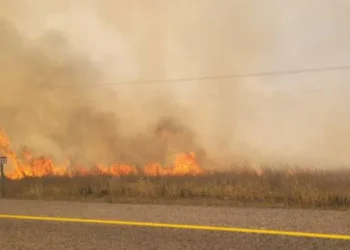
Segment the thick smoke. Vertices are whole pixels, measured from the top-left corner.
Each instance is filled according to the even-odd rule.
[[[2,96],[0,102],[1,114],[0,123],[11,137],[18,151],[23,145],[40,153],[79,162],[114,161],[125,161],[138,164],[151,160],[164,161],[165,152],[206,149],[207,154],[223,162],[244,159],[255,162],[350,164],[350,119],[346,108],[349,104],[348,78],[350,72],[312,72],[302,74],[156,84],[112,84],[135,79],[146,80],[234,74],[349,65],[350,5],[347,1],[290,1],[228,0],[216,1],[210,0],[180,1],[160,0],[144,1],[106,0],[72,1],[17,0],[0,6],[0,15],[3,19],[1,29],[0,83]],[[168,140],[161,139],[156,131],[159,124],[168,124],[172,124],[169,129],[180,126],[181,136],[175,134]]]
[[[131,102],[128,106],[118,99],[118,92],[98,84],[104,79],[99,69],[82,54],[76,52],[62,34],[55,32],[49,32],[34,40],[26,40],[9,21],[3,20],[0,26],[2,56],[0,60],[1,67],[0,72],[1,92],[3,96],[0,101],[0,124],[13,141],[16,151],[19,152],[23,149],[29,149],[37,155],[44,155],[52,157],[57,160],[69,159],[73,164],[115,163],[120,162],[141,165],[152,162],[158,162],[167,163],[168,158],[179,152],[186,151],[197,151],[201,149],[195,144],[192,132],[171,116],[173,109],[168,105],[163,105],[162,109],[157,109],[144,105],[142,110],[138,99],[134,99],[139,109],[135,109]],[[166,116],[164,110],[167,106],[170,116]],[[135,93],[134,98],[139,94]]]

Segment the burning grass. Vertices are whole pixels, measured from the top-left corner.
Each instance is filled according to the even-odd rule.
[[[10,139],[5,135],[4,131],[0,130],[0,153],[8,157],[11,162],[11,167],[7,170],[5,172],[6,177],[12,180],[17,180],[29,177],[66,177],[89,176],[99,176],[104,175],[116,177],[134,175],[159,176],[171,176],[194,175],[200,175],[204,173],[204,171],[199,164],[195,153],[191,152],[180,153],[174,156],[172,161],[169,165],[164,166],[156,162],[151,162],[146,164],[141,168],[136,167],[135,165],[122,163],[116,163],[111,165],[97,164],[90,168],[72,164],[68,161],[63,164],[55,164],[51,158],[44,156],[37,157],[32,155],[28,150],[23,150],[20,155],[13,151],[10,146]]]
[[[109,176],[59,177],[26,178],[19,180],[7,180],[7,194],[8,198],[41,199],[82,200],[112,202],[182,202],[194,204],[202,203],[211,204],[252,205],[275,206],[329,207],[350,208],[350,171],[319,172],[313,173],[297,172],[292,175],[285,171],[278,171],[266,170],[263,175],[251,172],[240,173],[234,172],[217,173],[198,176],[163,176],[159,177],[143,176],[135,176],[113,177]]]
[[[172,162],[165,167],[158,163],[150,163],[138,168],[132,165],[119,163],[108,166],[99,164],[91,168],[75,167],[68,163],[61,165],[55,164],[49,157],[34,157],[28,152],[24,152],[19,156],[10,149],[10,141],[0,130],[0,152],[8,157],[13,166],[5,172],[6,179],[6,193],[8,198],[79,200],[96,200],[110,202],[136,201],[157,202],[161,201],[174,202],[182,201],[192,203],[218,204],[270,205],[350,208],[350,171],[319,171],[315,169],[305,168],[294,169],[286,167],[273,170],[268,168],[252,169],[245,167],[233,167],[231,171],[223,172],[211,172],[201,167],[194,153],[181,153],[175,156]]]

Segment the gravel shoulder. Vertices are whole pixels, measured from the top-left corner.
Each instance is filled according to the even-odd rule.
[[[172,250],[179,249],[183,250],[187,249],[220,250],[226,249],[237,250],[292,250],[296,249],[305,250],[313,249],[322,250],[327,250],[332,249],[343,250],[350,249],[350,241],[303,238],[263,235],[243,234],[236,233],[203,231],[170,229],[129,227],[85,224],[65,223],[11,220],[0,220],[0,249],[5,250],[44,250],[48,249],[57,250],[83,250],[128,249],[132,250],[139,249],[151,250],[149,249]]]

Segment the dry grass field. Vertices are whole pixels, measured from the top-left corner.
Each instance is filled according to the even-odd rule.
[[[112,202],[165,202],[169,203],[174,202],[216,204],[246,205],[296,207],[315,207],[350,208],[350,171],[316,172],[297,172],[292,174],[280,171],[265,170],[263,175],[248,172],[244,173],[228,172],[214,173],[201,176],[171,176],[157,177],[135,176],[114,177],[106,176],[64,177],[25,178],[20,180],[6,180],[6,198],[58,200],[81,200]]]

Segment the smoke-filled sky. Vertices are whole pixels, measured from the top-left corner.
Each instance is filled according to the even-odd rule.
[[[10,1],[0,0],[0,16],[3,21],[0,44],[1,58],[0,80],[1,92],[6,93],[0,102],[4,115],[0,121],[18,146],[23,145],[34,148],[39,152],[64,157],[80,154],[95,154],[98,161],[153,157],[147,144],[156,144],[155,140],[147,137],[147,129],[165,115],[173,116],[192,131],[194,138],[183,139],[181,149],[204,147],[215,159],[224,157],[245,158],[258,162],[268,161],[287,162],[309,162],[348,165],[350,160],[350,114],[347,107],[350,103],[350,71],[314,72],[300,74],[229,79],[148,84],[113,84],[120,81],[180,78],[290,70],[350,65],[350,2],[346,0],[284,0],[190,0],[171,1],[167,0],[134,1],[118,0],[22,0]],[[135,151],[131,156],[113,157],[115,150],[129,156],[129,151]],[[11,28],[4,31],[5,24]],[[79,113],[85,118],[78,119]]]

